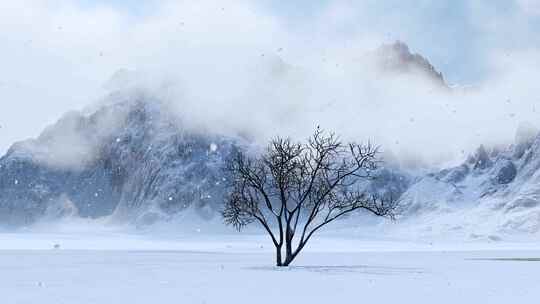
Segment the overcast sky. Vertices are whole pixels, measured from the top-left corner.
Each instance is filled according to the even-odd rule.
[[[319,1],[315,0],[285,1],[272,0],[250,1],[213,1],[57,0],[0,1],[0,153],[15,141],[35,136],[47,125],[58,119],[62,113],[88,105],[105,94],[104,84],[118,69],[157,70],[177,69],[191,71],[195,65],[216,64],[210,57],[239,59],[276,52],[289,63],[300,66],[311,63],[306,58],[326,57],[330,53],[353,57],[361,50],[375,48],[382,43],[397,40],[406,41],[413,51],[423,54],[442,72],[449,83],[482,85],[491,81],[496,73],[520,74],[507,66],[531,66],[524,80],[537,76],[531,68],[540,65],[540,0],[414,0]],[[523,95],[527,105],[508,110],[517,113],[530,111],[530,105],[540,101],[540,96]]]

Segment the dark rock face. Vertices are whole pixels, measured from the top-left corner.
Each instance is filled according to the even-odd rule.
[[[474,169],[480,169],[480,170],[489,168],[492,164],[492,162],[489,155],[484,147],[485,146],[480,146],[477,150],[475,154],[473,159],[473,163]]]
[[[396,200],[406,191],[413,181],[413,179],[410,175],[403,172],[398,169],[386,168],[380,168],[374,175],[372,180],[368,182],[368,184],[365,190],[369,193],[377,194],[383,197],[395,199]]]
[[[457,167],[452,170],[449,170],[449,173],[446,175],[444,180],[450,183],[458,183],[462,181],[466,178],[470,171],[469,167],[466,165],[462,165]]]
[[[72,114],[44,132],[38,139],[16,144],[0,160],[0,222],[4,225],[26,225],[52,213],[59,215],[76,212],[79,216],[94,218],[113,215],[116,219],[146,223],[165,218],[191,206],[206,216],[219,209],[225,189],[222,171],[224,160],[237,150],[235,141],[224,137],[186,130],[158,103],[138,100],[109,105],[88,116]],[[104,124],[103,116],[113,119],[114,125]],[[70,149],[73,143],[77,149],[64,153],[57,149]],[[103,126],[110,129],[103,132]]]
[[[58,170],[33,161],[29,159],[13,158],[9,154],[0,160],[1,165],[0,176],[0,219],[3,224],[14,225],[31,223],[43,215],[50,204],[60,199],[63,195],[75,204],[80,215],[87,217],[98,217],[111,214],[119,202],[120,190],[114,183],[115,176],[113,171],[108,171],[106,160],[100,160],[92,166],[78,172]]]
[[[512,161],[506,160],[508,161],[503,162],[501,166],[496,175],[496,179],[499,184],[507,184],[513,181],[517,174],[517,169],[515,165],[514,165]]]

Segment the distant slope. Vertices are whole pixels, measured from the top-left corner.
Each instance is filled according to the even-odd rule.
[[[220,206],[224,188],[221,168],[223,161],[235,148],[235,141],[219,136],[184,130],[164,104],[143,98],[107,104],[89,116],[76,113],[67,114],[57,123],[46,130],[39,138],[15,144],[0,161],[0,222],[4,225],[24,225],[45,217],[56,217],[68,215],[76,215],[93,218],[113,215],[117,219],[126,219],[139,223],[149,223],[169,216],[194,205],[202,216],[208,216]]]
[[[222,169],[226,159],[238,150],[250,147],[245,141],[194,130],[185,127],[164,103],[145,96],[123,99],[117,95],[117,101],[106,104],[90,114],[69,113],[35,139],[14,144],[0,160],[0,222],[4,225],[16,226],[27,225],[43,219],[53,220],[67,216],[91,218],[110,217],[116,221],[125,221],[139,225],[170,219],[188,209],[194,210],[199,217],[208,218],[215,216],[222,207],[226,181]],[[535,233],[540,230],[540,137],[534,129],[526,128],[519,131],[515,143],[507,147],[487,148],[482,146],[461,165],[427,174],[404,172],[390,165],[377,171],[377,178],[363,185],[367,191],[393,195],[401,200],[401,220],[429,217],[430,225],[449,230],[500,232],[518,232]]]
[[[540,231],[540,135],[534,130],[530,128],[522,128],[517,134],[515,143],[507,147],[500,148],[486,148],[482,146],[461,165],[424,176],[411,186],[402,196],[401,200],[405,217],[416,217],[423,214],[429,214],[432,218],[445,217],[451,222],[440,222],[439,225],[446,225],[455,229],[465,229],[469,231],[481,231],[509,233],[518,232],[535,233]],[[455,218],[450,215],[457,212],[459,213]]]
[[[54,221],[60,218],[73,216],[87,218],[109,217],[114,221],[126,221],[139,226],[173,218],[180,213],[210,218],[218,214],[223,203],[226,181],[223,169],[226,160],[237,151],[248,149],[251,145],[239,137],[233,138],[197,131],[183,126],[181,121],[166,104],[143,95],[138,96],[112,96],[113,102],[107,103],[88,115],[76,112],[68,113],[55,124],[47,128],[38,138],[14,144],[0,161],[0,226],[16,226],[27,225],[45,219]],[[409,176],[398,171],[387,168],[382,168],[375,173],[379,178],[361,185],[371,192],[399,195],[407,189],[411,180]]]

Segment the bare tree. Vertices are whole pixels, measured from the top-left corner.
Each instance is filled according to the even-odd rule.
[[[326,225],[345,215],[357,210],[366,210],[376,215],[393,218],[396,207],[395,201],[389,197],[383,198],[367,194],[359,189],[358,182],[372,177],[372,172],[378,167],[377,157],[378,149],[370,144],[344,143],[333,133],[325,132],[318,128],[306,143],[297,143],[287,138],[278,137],[272,140],[262,155],[253,158],[240,151],[228,164],[227,171],[230,175],[231,186],[222,215],[226,224],[231,225],[240,230],[247,225],[256,222],[263,226],[270,237],[276,249],[276,266],[289,266],[316,232]]]

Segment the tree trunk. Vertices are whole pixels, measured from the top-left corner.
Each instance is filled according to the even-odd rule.
[[[286,247],[286,253],[285,260],[282,264],[286,267],[290,265],[294,260],[296,258],[296,254],[293,251],[291,242],[287,242]]]
[[[292,245],[290,241],[288,241],[286,245],[286,260],[292,260],[293,253],[292,249]]]
[[[282,259],[281,246],[276,246],[276,267],[277,265],[279,267],[284,266],[282,262]]]
[[[282,266],[287,267],[293,262],[296,256],[287,254],[285,260],[282,264]]]
[[[293,253],[292,248],[292,244],[287,244],[291,246],[286,246],[286,254],[285,261],[281,265],[286,267],[290,265],[295,259],[300,252],[304,247],[306,243],[307,242],[301,242],[298,246],[297,248]]]
[[[294,233],[293,233],[289,222],[287,222],[287,224],[285,236],[285,261],[283,262],[283,266],[289,266],[291,262],[292,262],[294,258],[292,246],[293,245],[293,241]]]
[[[283,266],[288,266],[293,260],[294,258],[292,250],[292,244],[289,242],[287,242],[286,247],[286,253],[285,260],[283,264],[285,265]]]
[[[276,265],[279,267],[287,267],[292,263],[296,256],[292,251],[292,246],[291,246],[287,244],[286,245],[285,259],[283,261],[282,256],[282,249],[280,245],[280,247],[276,247]]]

